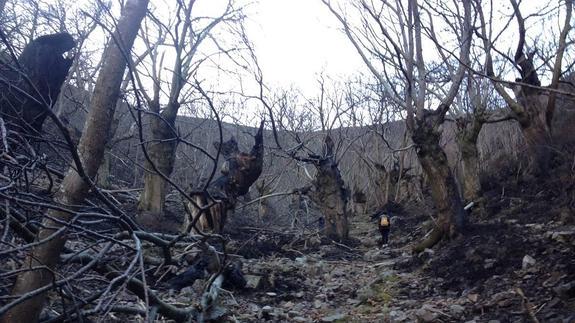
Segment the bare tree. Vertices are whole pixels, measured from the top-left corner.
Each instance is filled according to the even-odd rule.
[[[471,1],[443,3],[439,1],[432,1],[422,4],[417,0],[375,3],[363,0],[353,2],[358,16],[351,18],[342,14],[343,9],[338,10],[329,0],[322,0],[340,23],[346,35],[380,85],[382,90],[389,99],[401,106],[405,114],[407,127],[415,146],[418,158],[431,186],[431,192],[438,213],[435,227],[429,238],[415,247],[416,252],[432,246],[442,238],[454,236],[464,224],[464,213],[462,204],[452,172],[448,165],[446,155],[440,145],[441,127],[457,93],[465,74],[469,58],[471,39]],[[424,50],[424,40],[435,45],[434,50],[439,58],[439,63],[450,67],[450,85],[440,99],[431,99],[429,89],[428,68],[425,57],[430,50]],[[457,65],[453,66],[449,58],[453,56],[444,43],[440,42],[435,30],[446,18],[457,23],[446,24],[452,26],[451,37],[456,40],[453,49],[458,47]],[[394,78],[402,81],[400,86],[389,81]],[[435,109],[429,110],[430,105],[436,105]]]
[[[80,140],[79,148],[80,164],[70,168],[57,194],[56,201],[65,205],[77,205],[82,203],[88,192],[93,186],[93,179],[97,172],[103,156],[105,144],[119,93],[119,89],[127,63],[127,58],[148,5],[148,0],[131,0],[126,3],[113,36],[104,54],[103,65],[97,81],[85,130]],[[47,292],[35,292],[50,284],[53,278],[60,255],[66,241],[65,228],[72,217],[71,213],[53,210],[44,217],[42,228],[37,235],[38,244],[34,247],[19,276],[12,292],[14,296],[27,299],[11,309],[3,318],[3,322],[33,322],[38,320]]]
[[[312,183],[301,188],[295,189],[293,193],[307,195],[318,207],[325,223],[322,234],[331,239],[339,241],[346,241],[349,237],[349,219],[351,211],[349,190],[344,181],[339,166],[339,158],[347,152],[353,141],[344,130],[345,126],[353,122],[351,112],[356,108],[358,103],[339,91],[337,82],[328,83],[326,78],[321,74],[318,79],[319,90],[317,95],[307,98],[296,91],[285,91],[281,93],[274,99],[265,98],[262,72],[258,69],[257,79],[261,89],[259,99],[268,111],[272,124],[276,147],[287,157],[298,162],[302,167],[307,178]],[[296,146],[287,149],[282,146],[279,137],[279,131],[287,138],[291,138]],[[313,165],[315,170],[312,176],[305,165]],[[323,139],[320,148],[318,144],[317,136]],[[314,133],[313,129],[320,129],[320,133]],[[339,128],[337,138],[335,128]]]
[[[551,123],[554,114],[557,94],[541,87],[541,80],[535,64],[535,50],[529,52],[526,41],[527,31],[525,27],[526,17],[524,17],[516,0],[510,0],[518,27],[518,44],[512,61],[515,67],[519,72],[521,77],[516,79],[514,85],[514,97],[507,92],[501,81],[495,74],[492,52],[502,53],[495,48],[495,39],[499,36],[493,29],[493,14],[486,15],[479,0],[475,0],[475,7],[478,12],[481,24],[480,33],[486,57],[485,67],[487,76],[492,79],[495,89],[504,100],[512,111],[512,115],[518,122],[522,130],[527,143],[532,160],[530,169],[536,174],[543,174],[548,171],[552,140],[552,132]],[[573,5],[572,0],[565,0],[565,19],[561,29],[551,71],[551,83],[548,89],[554,90],[558,88],[562,70],[563,58],[568,45],[567,37],[571,27],[571,20]]]
[[[173,170],[177,146],[179,142],[179,134],[176,128],[176,118],[182,104],[189,101],[194,89],[189,87],[184,92],[185,87],[202,63],[210,57],[201,57],[199,52],[201,44],[207,40],[211,40],[223,51],[229,56],[233,49],[225,50],[211,34],[218,25],[228,22],[236,22],[241,21],[241,10],[235,8],[232,0],[228,2],[223,12],[217,17],[208,19],[193,16],[193,10],[196,0],[191,0],[186,3],[178,1],[176,9],[176,17],[167,25],[157,19],[150,19],[159,32],[156,42],[152,41],[149,33],[145,32],[142,37],[146,46],[150,48],[151,78],[153,85],[152,93],[143,92],[149,108],[150,138],[146,139],[143,143],[149,157],[146,161],[146,171],[144,179],[144,190],[140,197],[138,207],[140,211],[158,215],[162,214],[165,200],[167,184],[165,178],[170,176]],[[159,45],[166,45],[164,38],[169,40],[175,55],[173,65],[170,70],[170,82],[166,85],[163,80],[164,75],[163,55],[159,49]],[[166,96],[167,104],[161,104],[164,94],[163,90],[166,86],[170,86]]]

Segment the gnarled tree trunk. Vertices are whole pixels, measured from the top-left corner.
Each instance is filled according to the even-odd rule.
[[[213,143],[221,152],[225,160],[221,171],[222,175],[210,184],[206,192],[191,191],[190,196],[198,206],[203,207],[213,204],[215,204],[200,214],[200,210],[192,203],[188,201],[184,202],[187,213],[184,222],[182,231],[188,232],[195,221],[199,221],[200,225],[200,230],[209,230],[215,233],[222,233],[228,213],[235,208],[237,198],[248,193],[250,186],[260,177],[263,167],[263,157],[264,153],[263,138],[263,130],[264,122],[263,119],[255,136],[255,142],[249,154],[239,151],[238,145],[234,137],[220,145],[217,143]]]
[[[349,199],[349,193],[346,188],[334,156],[334,143],[330,136],[326,136],[325,141],[325,153],[319,158],[313,161],[317,171],[313,184],[313,189],[310,193],[311,199],[318,205],[325,220],[325,227],[324,234],[329,238],[339,241],[346,241],[349,237],[349,227],[348,223],[349,209],[348,205]]]
[[[547,122],[547,113],[546,108],[548,95],[539,91],[527,91],[523,89],[516,91],[517,101],[523,109],[520,113],[516,113],[516,118],[523,132],[529,155],[531,157],[529,170],[536,175],[543,175],[547,173],[551,156],[551,147],[553,143],[551,133],[550,123]]]
[[[436,124],[432,118],[426,117],[423,121],[418,123],[412,134],[412,139],[416,146],[417,154],[418,158],[427,177],[431,190],[431,194],[437,210],[437,217],[434,229],[428,238],[414,247],[414,252],[419,252],[434,245],[444,237],[452,238],[463,228],[465,221],[465,215],[460,195],[457,189],[456,181],[448,164],[447,156],[440,145],[440,140],[441,134],[433,124]]]
[[[81,138],[78,150],[86,177],[93,179],[97,172],[103,156],[105,144],[119,94],[119,90],[126,64],[124,53],[129,53],[142,20],[146,12],[148,0],[131,0],[126,3],[122,16],[118,22],[114,38],[121,43],[119,45],[111,41],[104,53],[103,65],[97,81],[84,133]],[[18,277],[12,293],[14,297],[19,297],[51,283],[55,278],[54,274],[62,250],[66,242],[65,230],[52,237],[58,230],[71,220],[72,214],[52,209],[44,219],[36,240],[44,242],[34,247],[22,267],[23,271]],[[81,176],[73,165],[68,171],[55,198],[57,203],[65,205],[77,205],[83,202],[90,188],[88,179]],[[44,304],[46,292],[26,300],[11,309],[1,320],[5,323],[37,322]]]

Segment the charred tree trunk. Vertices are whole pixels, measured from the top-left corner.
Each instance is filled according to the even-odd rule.
[[[98,173],[97,182],[98,186],[102,188],[107,189],[111,188],[112,183],[111,182],[111,156],[107,148],[105,152],[104,153],[103,160],[99,169]]]
[[[538,91],[525,91],[525,89],[521,89],[516,92],[518,103],[523,107],[523,111],[516,113],[516,118],[519,123],[527,145],[527,151],[530,157],[530,164],[528,169],[535,175],[543,175],[547,173],[551,156],[551,147],[553,143],[551,133],[551,129],[547,121],[545,108],[547,100],[547,95]]]
[[[175,156],[178,140],[178,134],[174,131],[176,115],[165,115],[161,114],[160,116],[151,116],[151,140],[146,146],[150,160],[145,162],[146,168],[146,172],[144,176],[144,189],[140,197],[138,208],[141,213],[149,213],[155,215],[162,215],[166,196],[167,187],[167,183],[164,179],[158,172],[162,173],[165,176],[169,177],[172,173],[175,161]],[[165,109],[168,111],[173,109]],[[154,170],[154,165],[157,170]]]
[[[525,137],[531,160],[529,169],[535,175],[543,175],[547,173],[551,157],[552,133],[551,125],[555,109],[556,93],[547,93],[541,89],[541,83],[534,65],[533,58],[535,53],[525,53],[526,34],[525,21],[519,7],[519,3],[515,0],[510,0],[518,26],[518,43],[514,58],[515,65],[519,70],[521,77],[515,80],[526,85],[518,85],[514,90],[516,99],[512,98],[498,82],[493,83],[495,88],[513,111]],[[573,5],[573,0],[567,0],[565,4],[565,20],[559,38],[550,88],[554,89],[558,88],[559,79],[562,73],[561,69],[563,57],[568,43],[566,39],[571,28],[571,20]],[[488,40],[485,25],[485,18],[482,11],[478,8],[479,17],[481,21],[484,46],[487,55],[486,68],[488,76],[495,76],[490,51],[493,45]]]
[[[391,174],[386,170],[384,165],[376,163],[375,168],[377,176],[376,183],[379,187],[378,186],[378,191],[377,198],[378,204],[375,209],[380,209],[386,205],[390,201],[395,199],[394,191],[391,188]]]
[[[431,193],[437,212],[437,220],[430,237],[414,247],[414,252],[419,252],[431,247],[441,240],[443,237],[452,238],[464,227],[465,221],[465,215],[461,198],[459,194],[454,176],[448,164],[447,156],[440,145],[440,140],[441,134],[434,125],[437,125],[433,118],[427,117],[418,123],[412,134],[412,139],[416,147],[418,158],[427,177],[431,189]]]
[[[481,187],[479,175],[479,151],[477,147],[477,142],[483,123],[476,115],[471,122],[465,118],[461,118],[457,120],[458,131],[456,135],[456,139],[461,153],[461,172],[463,191],[463,198],[468,202],[475,201],[480,197],[481,191]]]
[[[188,214],[184,220],[183,229],[184,232],[189,232],[194,221],[199,221],[200,225],[200,230],[207,230],[217,233],[222,233],[228,213],[234,209],[238,197],[247,194],[251,185],[260,177],[263,167],[263,157],[264,153],[263,138],[263,131],[264,121],[262,121],[255,137],[255,142],[249,154],[239,151],[238,144],[234,137],[220,145],[219,143],[213,143],[221,152],[225,160],[221,171],[222,175],[209,185],[207,192],[192,191],[189,196],[195,201],[197,206],[204,207],[213,204],[215,204],[200,214],[200,210],[192,203],[188,201],[184,202]],[[195,219],[199,216],[198,220]]]
[[[348,205],[349,199],[349,193],[346,188],[334,156],[334,143],[330,137],[326,136],[325,143],[325,152],[322,157],[316,156],[312,159],[317,171],[313,184],[313,190],[310,194],[311,198],[319,207],[325,219],[325,227],[324,234],[329,238],[338,241],[346,241],[349,237],[348,215],[349,211]]]
[[[126,3],[122,16],[118,22],[114,38],[121,44],[110,42],[104,54],[103,65],[97,81],[86,124],[86,128],[81,138],[78,150],[83,167],[84,174],[80,175],[75,166],[69,169],[55,198],[57,203],[65,205],[77,205],[83,202],[90,188],[88,180],[95,177],[101,162],[108,133],[119,94],[119,89],[126,65],[126,59],[123,53],[129,53],[148,5],[148,0],[133,0]],[[18,277],[12,293],[15,297],[19,297],[51,283],[55,278],[56,267],[62,250],[66,242],[65,230],[61,232],[55,233],[71,220],[72,214],[52,209],[44,219],[36,240],[44,242],[34,247],[22,267],[22,272]],[[42,293],[19,304],[10,310],[2,320],[6,323],[37,322],[47,294]]]
[[[42,130],[42,126],[48,114],[48,109],[52,107],[58,98],[61,87],[67,75],[73,60],[64,58],[63,54],[73,48],[76,44],[72,37],[66,33],[41,36],[26,45],[16,64],[0,62],[0,75],[9,82],[10,85],[0,84],[0,90],[3,94],[0,98],[0,109],[1,115],[10,128],[23,134],[38,136]],[[21,67],[20,71],[17,66]]]
[[[261,198],[258,203],[258,214],[260,221],[265,222],[270,219],[271,219],[276,215],[276,211],[274,207],[267,198]],[[263,180],[255,184],[258,192],[259,197],[264,197],[273,193],[273,189],[270,187],[270,183],[265,183],[267,181]]]
[[[514,113],[524,135],[531,160],[529,170],[536,175],[542,175],[547,173],[550,156],[552,140],[551,135],[551,119],[553,115],[552,109],[548,110],[548,95],[539,89],[526,86],[518,86],[514,89],[517,104],[511,104]],[[536,87],[540,87],[541,83],[539,79],[533,63],[533,55],[525,55],[523,52],[523,39],[519,45],[515,57],[515,62],[519,66],[522,78],[515,80]],[[518,12],[518,17],[521,17]]]

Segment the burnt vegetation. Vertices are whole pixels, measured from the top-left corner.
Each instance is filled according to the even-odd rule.
[[[219,10],[205,16],[195,1],[170,3],[170,10],[160,10],[153,0],[91,1],[73,6],[62,0],[35,3],[9,0],[0,3],[0,322],[321,322],[570,322],[575,320],[575,92],[572,0],[532,7],[525,1],[510,0],[503,10],[483,0],[378,2],[321,0],[323,13],[332,17],[367,69],[341,79],[322,73],[317,76],[317,89],[304,92],[269,85],[245,21],[253,11],[241,1],[224,1]]]

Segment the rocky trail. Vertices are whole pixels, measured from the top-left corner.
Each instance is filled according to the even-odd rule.
[[[417,219],[403,219],[392,234],[390,247],[379,248],[377,230],[369,221],[360,219],[353,221],[354,235],[359,238],[352,247],[334,243],[320,243],[320,238],[310,237],[303,246],[289,246],[276,239],[276,245],[269,241],[274,235],[269,232],[252,235],[252,242],[234,242],[240,245],[239,254],[245,248],[253,250],[259,241],[277,249],[262,257],[242,258],[244,273],[248,282],[246,289],[222,294],[222,305],[228,311],[227,321],[250,322],[455,322],[571,322],[575,319],[575,257],[574,248],[575,226],[548,225],[546,231],[538,223],[521,223],[515,219],[474,225],[466,237],[456,241],[447,242],[436,251],[428,250],[418,255],[411,255],[409,245],[421,228],[406,232]],[[178,297],[192,297],[202,291],[185,289]]]
[[[435,248],[416,255],[411,253],[411,246],[427,232],[430,225],[430,216],[422,205],[407,206],[403,215],[394,218],[389,247],[380,248],[377,228],[368,215],[355,217],[352,221],[351,242],[344,244],[321,240],[317,232],[298,233],[269,225],[240,228],[232,234],[229,245],[230,259],[241,260],[247,283],[247,288],[221,293],[220,303],[227,313],[220,320],[235,322],[535,322],[575,322],[575,221],[571,205],[571,189],[560,190],[552,189],[562,182],[555,182],[543,187],[532,183],[512,183],[505,188],[497,187],[486,193],[485,212],[471,212],[469,229],[456,240],[443,242]],[[197,299],[203,284],[181,290],[176,299]]]

